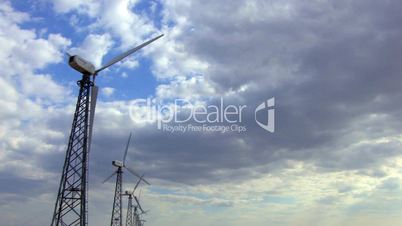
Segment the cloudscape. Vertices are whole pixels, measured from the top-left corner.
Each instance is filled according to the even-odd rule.
[[[2,0],[0,8],[0,226],[51,225],[77,99],[81,74],[69,65],[70,56],[78,55],[99,68],[114,57],[159,35],[164,35],[135,53],[100,72],[96,77],[96,84],[99,88],[88,165],[88,225],[110,225],[115,189],[115,179],[102,183],[116,168],[111,161],[123,159],[128,135],[132,133],[125,164],[145,177],[152,185],[139,184],[141,206],[150,212],[141,216],[146,220],[145,225],[160,226],[272,226],[393,226],[402,225],[402,134],[402,14],[400,1],[344,0],[223,0],[217,1],[147,0],[40,0],[16,1]],[[133,189],[139,178],[123,171],[123,191]],[[124,226],[126,221],[127,199],[122,196]]]

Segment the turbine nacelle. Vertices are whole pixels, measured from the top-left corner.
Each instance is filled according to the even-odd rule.
[[[113,165],[119,168],[123,168],[127,169],[130,173],[137,177],[144,182],[149,185],[151,184],[143,178],[145,176],[143,175],[141,176],[132,169],[131,168],[126,166],[126,159],[129,146],[132,134],[130,132],[130,135],[128,139],[124,154],[123,159],[122,161],[116,160],[112,161],[112,165]],[[123,171],[118,170],[116,171],[103,181],[103,183],[104,183],[116,174]]]
[[[116,166],[117,167],[124,167],[124,165],[122,161],[114,160],[113,162],[112,160],[112,165]]]
[[[69,57],[69,65],[76,70],[82,73],[83,74],[92,75],[96,73],[96,71],[95,67],[92,63],[77,55],[76,55]]]

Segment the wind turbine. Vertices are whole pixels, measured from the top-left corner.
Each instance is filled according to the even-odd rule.
[[[128,204],[126,218],[126,226],[134,226],[135,217],[133,220],[133,206],[134,208],[133,201],[134,193],[141,181],[144,176],[144,173],[139,180],[137,182],[132,192],[126,191],[125,192],[122,196],[128,196]]]
[[[138,197],[134,196],[134,200],[136,201],[136,205],[134,207],[135,226],[143,226],[144,222],[146,222],[145,220],[141,219],[140,218],[141,215],[146,214],[148,213],[148,209],[147,211],[144,211],[140,204],[139,200],[141,193],[141,189],[140,192],[138,199],[136,198]],[[138,209],[141,210],[141,213],[138,213]]]
[[[95,84],[95,79],[99,72],[111,66],[163,36],[162,34],[114,58],[98,69],[90,62],[79,56],[75,55],[69,57],[69,65],[76,70],[82,73],[82,79],[78,81],[79,91],[71,130],[65,157],[58,193],[52,218],[51,226],[87,226],[87,198],[88,156],[90,149],[94,119],[98,88]]]
[[[122,185],[123,181],[122,180],[123,168],[127,169],[130,173],[139,178],[139,180],[144,182],[149,185],[151,184],[142,177],[144,176],[141,176],[127,166],[126,165],[126,159],[130,142],[132,134],[130,133],[122,161],[116,160],[112,161],[112,165],[116,167],[117,169],[116,171],[112,173],[109,177],[104,180],[103,183],[107,181],[115,175],[116,175],[116,179],[115,192],[112,213],[111,222],[111,226],[122,226],[122,198],[121,200],[122,194]]]

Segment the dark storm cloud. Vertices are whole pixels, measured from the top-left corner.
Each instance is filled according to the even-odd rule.
[[[396,135],[398,126],[397,117],[402,112],[397,104],[401,98],[402,81],[400,77],[402,66],[399,62],[402,57],[400,53],[402,33],[399,26],[402,16],[398,11],[399,4],[395,1],[380,2],[354,1],[290,1],[288,9],[284,9],[286,2],[272,3],[256,1],[252,11],[244,11],[250,3],[240,2],[203,1],[176,8],[178,14],[185,15],[194,29],[182,39],[185,49],[210,64],[210,68],[205,75],[221,93],[236,89],[246,84],[250,87],[246,92],[238,94],[230,103],[250,105],[245,115],[245,121],[248,131],[242,134],[163,133],[151,127],[137,129],[133,144],[137,152],[131,160],[152,177],[188,183],[195,183],[241,179],[253,175],[259,175],[251,168],[290,158],[313,162],[323,170],[362,169],[380,165],[385,158],[398,155],[399,141],[393,141],[383,144],[366,144],[350,149],[350,145],[362,139],[374,139],[379,137]],[[126,134],[107,134],[97,131],[94,146],[102,156],[95,157],[97,165],[109,164],[112,157],[120,156]],[[258,127],[254,121],[253,107],[271,97],[276,97],[276,133],[270,134]],[[375,114],[382,117],[369,117]]]
[[[17,177],[19,176],[12,172],[2,172],[0,175],[0,182],[1,180],[0,189],[0,193],[5,194],[19,194],[20,198],[23,199],[27,198],[33,195],[33,196],[50,191],[46,185],[45,180],[35,179],[23,178]],[[7,201],[1,200],[7,203]],[[18,198],[13,196],[11,197]]]

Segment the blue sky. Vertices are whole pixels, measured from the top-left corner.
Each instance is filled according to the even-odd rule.
[[[98,66],[124,51],[160,34],[165,36],[122,62],[101,73],[96,81],[101,90],[96,112],[90,164],[89,225],[100,225],[109,223],[113,196],[113,183],[100,183],[113,169],[112,160],[121,158],[128,133],[134,132],[128,156],[129,165],[146,175],[152,186],[142,186],[142,205],[151,211],[146,217],[148,224],[157,226],[242,225],[310,226],[401,225],[402,198],[401,113],[402,83],[400,5],[399,1],[301,1],[297,0],[275,1],[206,1],[162,0],[148,1],[134,0],[100,1],[67,0],[7,1],[0,3],[0,217],[4,226],[49,224],[53,208],[77,94],[76,82],[81,75],[68,66],[66,53],[79,54]],[[156,112],[135,102],[147,98],[155,98],[156,102],[179,108],[180,116],[188,114],[188,105],[175,105],[174,99],[184,99],[200,107],[213,106],[224,100],[225,105],[246,106],[239,126],[246,128],[244,132],[191,131],[171,133],[158,128],[156,120],[145,121],[142,116]],[[271,98],[275,98],[275,132],[266,131],[256,122],[269,123],[266,110],[255,112],[256,107]],[[136,180],[124,173],[125,189],[133,188]],[[187,123],[170,122],[165,125],[200,125],[194,118]],[[206,126],[222,126],[234,124],[213,122]],[[24,215],[19,214],[23,205]]]

